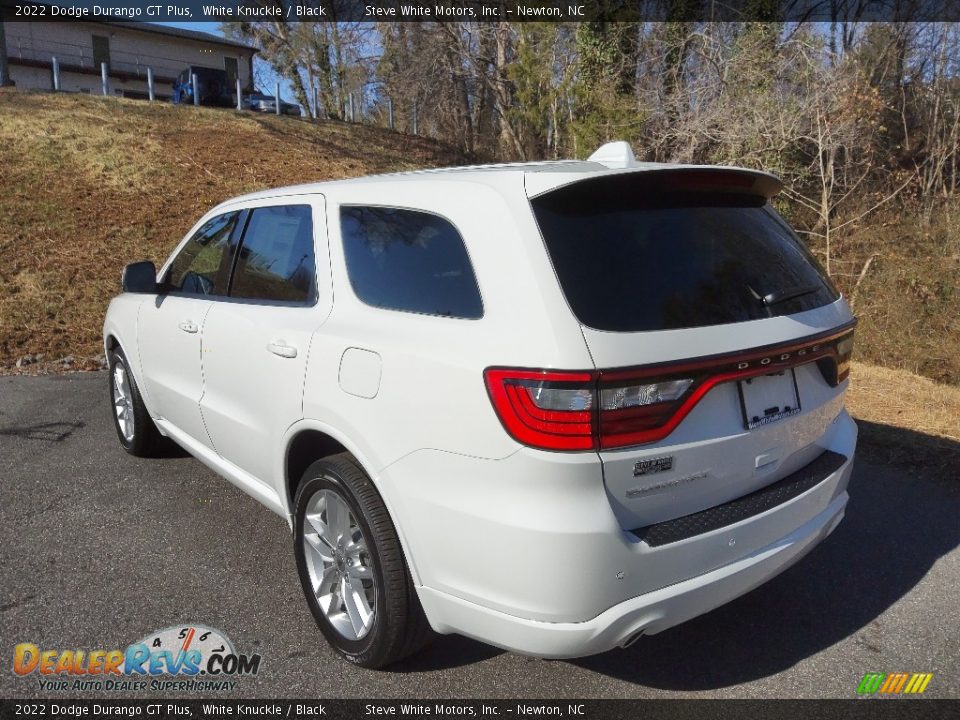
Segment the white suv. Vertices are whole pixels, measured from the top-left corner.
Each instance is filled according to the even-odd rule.
[[[776,177],[752,170],[636,163],[626,144],[611,144],[588,160],[424,171],[264,191],[227,201],[200,218],[158,273],[150,262],[131,264],[105,318],[104,334],[119,440],[134,455],[154,453],[165,435],[289,522],[306,601],[328,641],[350,661],[370,668],[388,664],[416,650],[433,632],[462,634],[517,652],[558,659],[602,652],[687,620],[745,593],[793,564],[834,529],[843,516],[858,431],[843,407],[855,321],[847,305],[769,201],[782,187]]]

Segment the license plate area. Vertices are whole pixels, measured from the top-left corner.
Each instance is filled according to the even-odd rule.
[[[797,384],[794,369],[789,369],[772,374],[750,378],[738,382],[739,393],[745,428],[751,429],[776,422],[790,416],[800,413],[801,409]]]

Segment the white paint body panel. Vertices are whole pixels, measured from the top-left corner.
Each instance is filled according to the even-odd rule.
[[[149,298],[140,304],[138,321],[139,354],[143,375],[139,386],[145,388],[153,412],[160,418],[175,418],[177,426],[194,440],[206,445],[209,440],[200,410],[199,403],[203,390],[202,359],[201,347],[205,320],[213,305],[212,301],[196,297],[161,296]]]
[[[382,372],[382,358],[378,353],[359,348],[347,348],[341,358],[339,374],[339,383],[342,390],[347,393],[361,398],[372,399],[378,395]]]
[[[843,514],[857,431],[843,407],[844,384],[830,388],[813,364],[797,368],[802,413],[753,430],[744,431],[734,383],[714,387],[667,438],[651,445],[598,452],[557,453],[526,448],[506,434],[487,395],[482,370],[491,366],[578,370],[606,369],[730,352],[793,340],[834,329],[852,318],[843,300],[810,312],[732,325],[651,333],[607,333],[581,326],[565,302],[527,198],[589,176],[657,171],[663,165],[613,171],[595,163],[568,162],[413,173],[267,191],[233,200],[213,210],[196,225],[225,210],[271,203],[313,204],[319,295],[316,306],[295,308],[217,299],[202,317],[196,379],[176,382],[170,376],[189,371],[165,355],[167,325],[141,322],[158,298],[121,296],[109,308],[104,335],[142,360],[134,369],[152,414],[159,417],[170,396],[183,404],[196,392],[196,413],[209,435],[166,418],[157,425],[208,465],[290,520],[287,450],[301,431],[321,431],[347,448],[371,475],[392,517],[428,618],[438,632],[459,632],[515,651],[565,658],[602,651],[626,642],[637,632],[656,632],[734,598],[791,565],[831,531]],[[440,214],[460,230],[484,303],[481,319],[467,320],[377,309],[360,302],[349,283],[338,219],[341,204],[392,206]],[[804,467],[826,449],[849,458],[839,470],[788,502],[723,528],[654,548],[629,530],[709,508],[752,492]],[[634,477],[635,462],[667,455],[675,458],[671,471]],[[295,357],[281,357],[266,348],[274,342],[297,349]],[[688,475],[694,480],[657,489],[655,483]]]

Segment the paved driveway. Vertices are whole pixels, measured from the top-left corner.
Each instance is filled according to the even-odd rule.
[[[22,679],[11,673],[13,646],[30,641],[48,648],[122,648],[153,630],[193,620],[226,631],[240,651],[264,656],[259,676],[238,682],[236,696],[339,697],[851,697],[864,672],[934,672],[926,696],[960,697],[960,487],[914,479],[859,458],[846,519],[828,540],[797,565],[763,587],[707,615],[621,650],[578,661],[544,661],[511,654],[456,636],[439,638],[426,652],[387,672],[372,672],[346,666],[326,648],[300,595],[286,523],[188,456],[142,461],[122,453],[111,426],[104,373],[0,379],[0,697],[43,696],[35,675]]]

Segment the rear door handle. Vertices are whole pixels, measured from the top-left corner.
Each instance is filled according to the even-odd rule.
[[[189,320],[179,322],[178,327],[183,331],[189,333],[198,333],[198,326],[193,322]]]
[[[280,357],[287,358],[295,358],[297,355],[297,348],[292,346],[287,345],[280,342],[272,342],[267,345],[268,351]]]

